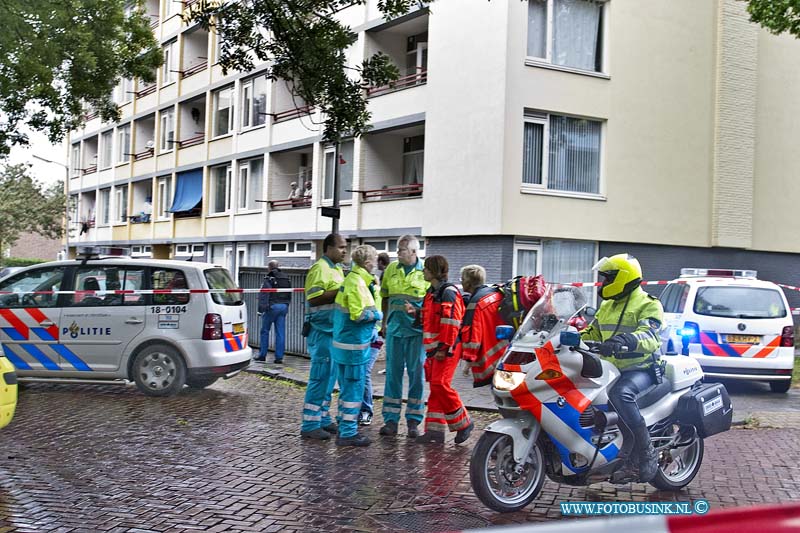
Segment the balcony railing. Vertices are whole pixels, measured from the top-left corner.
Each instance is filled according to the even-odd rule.
[[[160,21],[160,17],[157,15],[149,14],[148,16],[152,19],[150,25],[151,28],[155,28],[159,25]]]
[[[180,72],[182,80],[189,77],[206,69],[208,65],[208,61],[206,60],[191,67],[186,70]]]
[[[141,98],[155,92],[158,86],[154,83],[149,85],[142,88],[142,89],[135,93],[137,98]]]
[[[306,208],[311,206],[311,197],[303,197],[305,198],[291,199],[271,200],[267,201],[271,210],[289,209],[298,208]]]
[[[308,115],[312,113],[314,109],[314,107],[310,105],[305,105],[307,106],[303,106],[280,112],[271,114],[275,122],[279,122],[297,118],[304,115]]]
[[[196,145],[203,144],[205,137],[205,133],[200,132],[189,138],[178,141],[179,147],[184,148]]]
[[[90,111],[85,115],[85,119],[87,122],[96,118],[99,116],[99,112],[95,111]]]
[[[360,193],[362,197],[362,201],[373,201],[397,199],[407,198],[422,197],[423,183],[417,184],[394,186],[378,189],[354,191]]]
[[[97,172],[98,169],[97,165],[94,165],[89,167],[82,169],[84,175],[91,174]]]
[[[367,88],[367,98],[372,97],[424,84],[427,82],[427,69],[420,69],[418,73],[398,78],[398,79],[384,86]]]
[[[150,158],[154,156],[154,148],[149,148],[145,150],[134,154],[134,159],[135,161],[139,161],[145,159]]]

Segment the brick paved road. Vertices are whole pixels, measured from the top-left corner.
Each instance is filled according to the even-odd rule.
[[[601,484],[586,488],[561,486],[547,481],[540,499],[523,512],[501,516],[484,509],[471,494],[468,481],[469,447],[455,447],[450,440],[443,450],[415,445],[401,437],[394,441],[379,441],[366,450],[338,449],[331,443],[308,443],[298,439],[298,423],[303,391],[282,382],[264,381],[253,375],[243,375],[205,391],[187,391],[172,399],[145,398],[133,388],[115,386],[31,385],[23,392],[15,421],[0,433],[0,531],[335,531],[437,531],[559,518],[559,501],[678,500],[705,498],[715,507],[764,502],[782,502],[800,499],[800,472],[796,460],[800,451],[800,431],[793,429],[735,430],[708,440],[704,468],[685,493],[668,494],[640,484],[616,486]],[[487,425],[491,415],[479,414],[478,427]],[[377,440],[378,425],[367,430]]]

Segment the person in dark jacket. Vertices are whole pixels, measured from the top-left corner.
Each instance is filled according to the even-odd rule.
[[[282,364],[284,355],[285,345],[286,317],[291,299],[291,292],[279,292],[277,293],[260,293],[258,310],[262,316],[262,320],[259,356],[254,360],[261,361],[266,360],[269,343],[270,330],[275,326],[275,364]],[[281,271],[278,261],[273,260],[268,263],[268,273],[264,280],[262,288],[286,289],[292,287],[288,276]]]

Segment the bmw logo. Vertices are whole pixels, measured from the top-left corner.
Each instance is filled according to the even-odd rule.
[[[739,323],[737,327],[739,331],[744,331],[746,328],[746,324],[742,323]]]

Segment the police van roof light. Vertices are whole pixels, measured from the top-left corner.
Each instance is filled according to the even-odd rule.
[[[127,251],[125,248],[117,247],[108,247],[86,246],[77,248],[76,258],[85,261],[89,259],[97,259],[101,257],[127,257]]]
[[[750,278],[757,278],[757,271],[753,270],[733,269],[713,269],[691,268],[682,268],[680,273],[682,277],[697,276],[735,277]]]

